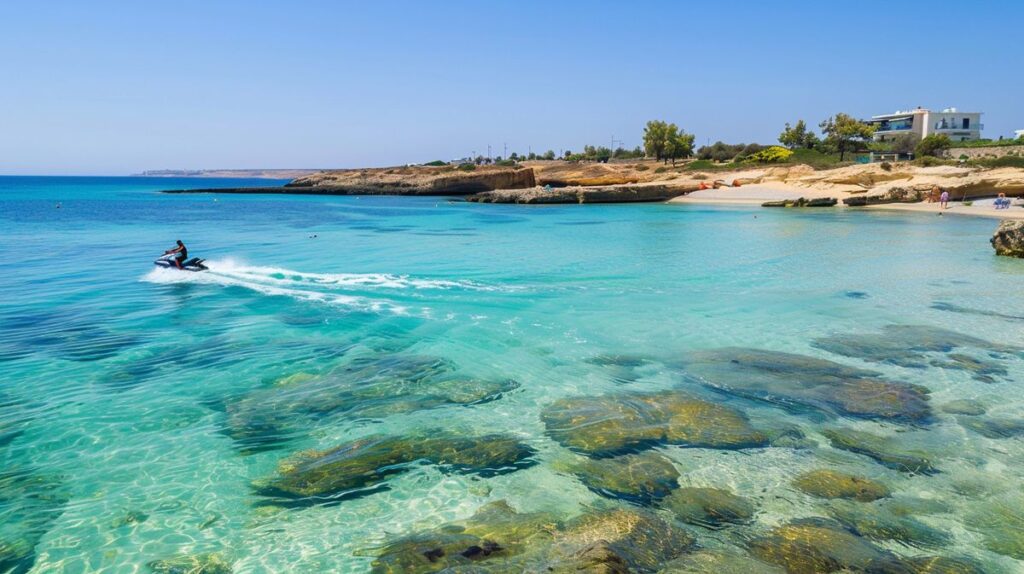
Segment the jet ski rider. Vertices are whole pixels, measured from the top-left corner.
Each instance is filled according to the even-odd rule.
[[[176,254],[172,259],[179,270],[184,268],[182,266],[187,258],[187,248],[180,239],[176,241],[177,246],[170,250],[165,251],[164,254],[167,255]]]

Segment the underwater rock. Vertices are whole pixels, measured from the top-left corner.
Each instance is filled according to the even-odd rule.
[[[111,526],[114,529],[120,528],[124,526],[136,525],[146,521],[149,517],[148,514],[138,511],[129,511],[112,521]]]
[[[58,478],[27,468],[10,466],[0,471],[0,568],[0,572],[24,573],[31,570],[35,562],[35,547],[62,513],[70,497],[63,484]]]
[[[793,481],[793,485],[801,491],[816,497],[829,499],[840,498],[851,499],[863,502],[868,502],[889,496],[890,492],[886,486],[867,478],[827,469],[820,469],[807,472],[799,476]]]
[[[767,445],[767,436],[752,428],[743,414],[730,408],[691,397],[682,393],[667,392],[652,394],[625,394],[563,399],[552,403],[540,415],[550,437],[568,448],[593,456],[608,456],[632,449],[640,449],[659,443],[702,448],[737,449],[763,446]]]
[[[654,570],[661,564],[682,555],[694,546],[696,540],[685,531],[652,513],[637,509],[615,509],[582,515],[568,522],[558,536],[559,547],[555,550],[561,553],[566,546],[586,546],[603,541],[617,555],[624,559],[631,569],[643,571]]]
[[[951,537],[946,533],[927,525],[913,517],[892,512],[883,504],[861,504],[837,501],[832,503],[827,510],[830,516],[860,536],[883,541],[890,540],[913,546],[939,547],[951,543]]]
[[[544,571],[550,574],[576,574],[581,572],[589,574],[630,574],[630,569],[626,560],[616,552],[608,541],[600,540],[589,545],[575,552],[564,560],[548,564]]]
[[[586,572],[614,574],[653,571],[659,565],[683,554],[693,547],[694,539],[683,530],[648,512],[635,509],[592,510],[563,524],[547,513],[518,513],[502,500],[484,506],[469,519],[446,524],[431,530],[393,538],[377,552],[370,571],[375,574],[414,574],[440,572],[448,574],[470,574],[524,572],[563,574]]]
[[[382,358],[356,360],[342,368],[323,376],[255,391],[227,406],[227,433],[248,453],[279,448],[297,432],[326,417],[339,416],[350,418],[376,418],[450,405],[472,405],[498,399],[505,393],[518,388],[518,383],[510,380],[488,381],[469,380],[447,376],[453,365],[441,359],[416,356],[386,356]]]
[[[933,309],[957,313],[978,315],[983,316],[994,317],[1002,319],[1015,321],[1024,320],[1024,316],[1008,314],[965,307],[945,302],[936,302],[931,305]]]
[[[0,539],[0,572],[14,574],[23,574],[30,571],[35,561],[34,544],[22,538],[12,540],[8,540]]]
[[[863,455],[873,459],[884,466],[908,473],[933,474],[939,472],[932,464],[932,457],[929,453],[913,450],[909,450],[897,445],[895,440],[887,437],[883,437],[866,432],[853,430],[845,429],[827,429],[822,432],[835,448]]]
[[[964,371],[970,373],[975,380],[987,383],[993,383],[997,382],[997,377],[1008,377],[1008,372],[1007,368],[996,363],[983,361],[972,356],[961,353],[948,353],[943,360],[935,360],[931,361],[930,365],[936,367]]]
[[[786,574],[785,570],[775,565],[769,564],[739,553],[714,550],[699,550],[668,562],[656,574]]]
[[[586,359],[586,362],[592,364],[600,366],[636,368],[649,363],[652,359],[646,356],[639,355],[617,354],[602,354]]]
[[[152,571],[157,574],[232,574],[232,566],[218,554],[212,553],[176,556],[165,559],[152,561],[147,564]]]
[[[738,496],[727,490],[712,488],[700,488],[688,487],[675,490],[663,501],[662,506],[670,510],[680,521],[710,528],[720,528],[730,523],[741,524],[749,522],[756,512],[754,505],[745,498]]]
[[[602,459],[588,459],[573,465],[572,471],[585,486],[603,496],[614,498],[620,498],[643,504],[648,504],[665,496],[678,486],[679,472],[668,458],[654,452],[648,451],[637,454],[628,454]]]
[[[812,343],[815,347],[837,354],[873,362],[891,364],[908,368],[925,368],[929,365],[970,372],[975,378],[984,382],[994,382],[993,376],[1006,376],[1006,369],[1001,365],[983,361],[962,353],[948,354],[958,348],[972,348],[994,353],[1007,354],[1018,354],[1021,349],[994,343],[937,327],[910,325],[887,325],[878,333],[842,334],[819,338]],[[929,354],[941,356],[930,358]]]
[[[994,439],[1012,438],[1013,437],[1024,435],[1024,420],[1019,419],[1007,418],[975,417],[958,417],[958,424],[987,438]]]
[[[976,401],[968,399],[961,399],[959,400],[953,400],[944,404],[941,408],[942,411],[949,414],[956,414],[974,416],[983,415],[987,411],[984,405]]]
[[[905,558],[902,562],[910,574],[985,574],[985,570],[978,564],[970,560],[958,558],[926,556],[922,557]]]
[[[785,425],[780,427],[767,429],[764,431],[769,441],[770,446],[781,448],[806,449],[816,448],[818,444],[816,441],[810,438],[798,427],[789,425]]]
[[[436,572],[490,572],[489,565],[497,562],[496,571],[523,571],[510,566],[509,559],[530,552],[535,554],[550,547],[557,522],[552,516],[542,513],[518,513],[504,501],[496,501],[483,506],[469,519],[444,525],[432,530],[394,538],[380,549],[372,563],[371,570],[374,574]]]
[[[982,543],[990,551],[1024,561],[1024,497],[1019,494],[989,499],[975,506],[965,519],[965,525],[982,535]]]
[[[323,452],[314,451],[301,453],[280,463],[278,476],[253,485],[259,495],[291,501],[298,504],[312,504],[336,501],[351,496],[368,493],[367,489],[378,485],[391,475],[407,471],[411,463],[425,461],[455,472],[471,473],[486,476],[515,471],[532,465],[533,449],[510,436],[497,434],[471,438],[436,433],[426,438],[405,438],[373,436],[357,440]]]
[[[771,351],[741,348],[723,348],[689,353],[682,359],[682,367],[688,372],[699,377],[703,383],[719,391],[749,399],[762,401],[793,410],[812,409],[863,418],[918,423],[927,421],[931,416],[927,389],[919,386],[892,382],[878,378],[878,373],[807,356]]]
[[[898,557],[876,547],[830,520],[814,518],[796,520],[774,528],[765,535],[753,539],[748,543],[751,553],[761,560],[782,566],[790,574],[814,574],[834,572],[846,569],[857,572],[900,572]]]

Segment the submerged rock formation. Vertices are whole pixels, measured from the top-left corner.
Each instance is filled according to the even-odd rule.
[[[749,543],[750,551],[759,559],[782,566],[788,574],[818,574],[846,570],[854,572],[907,572],[897,556],[874,545],[850,532],[832,520],[817,518],[795,520],[774,528],[767,534],[753,539]]]
[[[781,352],[741,348],[725,348],[687,353],[681,359],[680,366],[686,373],[697,376],[701,382],[719,391],[746,398],[763,401],[793,410],[813,409],[855,417],[917,423],[926,422],[931,416],[927,389],[915,385],[896,383],[879,378],[876,372],[850,367],[822,359]]]
[[[903,367],[924,369],[930,366],[969,372],[976,379],[983,382],[995,382],[997,377],[1005,377],[1008,373],[1004,366],[995,362],[992,354],[1012,355],[1020,353],[1020,349],[995,343],[942,328],[919,325],[886,325],[879,333],[844,333],[815,339],[811,345],[826,351],[871,362],[886,363]],[[969,348],[985,351],[988,355],[982,359],[963,353],[952,353],[954,349]]]
[[[509,380],[481,381],[462,378],[450,374],[454,367],[450,362],[436,357],[397,354],[357,359],[324,375],[315,376],[306,374],[289,378],[289,383],[256,390],[227,405],[227,434],[233,438],[244,452],[249,453],[281,447],[295,434],[327,417],[374,418],[450,405],[472,405],[500,398],[504,393],[516,389],[519,383]]]
[[[597,493],[612,498],[620,498],[643,504],[649,504],[664,497],[677,487],[680,474],[671,461],[653,450],[636,454],[627,454],[611,458],[597,459],[587,459],[572,465],[571,470],[585,486]]]
[[[858,535],[880,541],[892,541],[919,547],[941,547],[951,543],[952,537],[945,532],[930,526],[911,516],[893,511],[888,505],[880,503],[865,504],[861,503],[836,501],[826,509],[830,516]]]
[[[851,499],[863,502],[868,502],[889,496],[890,492],[886,486],[867,478],[852,475],[829,469],[818,469],[801,474],[793,482],[793,486],[806,493],[820,498],[833,499]]]
[[[905,448],[905,441],[876,435],[866,432],[843,428],[844,429],[827,429],[822,432],[834,448],[847,451],[866,456],[887,467],[903,472],[919,474],[932,474],[939,471],[933,466],[931,453]]]
[[[223,557],[215,553],[205,553],[207,554],[173,556],[169,558],[152,561],[147,564],[154,574],[232,574],[232,567]]]
[[[278,476],[253,484],[257,494],[274,499],[284,505],[305,505],[331,502],[375,491],[387,477],[409,470],[411,464],[419,461],[431,463],[450,471],[488,476],[515,471],[533,465],[534,449],[510,436],[497,434],[478,437],[432,433],[428,436],[407,438],[372,436],[347,443],[326,451],[312,451],[300,453],[279,463]]]
[[[728,407],[698,399],[677,391],[652,394],[629,393],[616,395],[562,399],[551,404],[540,415],[550,437],[564,446],[582,453],[595,456],[609,456],[631,450],[638,450],[660,443],[691,447],[729,449],[735,449],[766,446],[768,440],[765,434],[752,428],[743,413]]]
[[[755,514],[755,506],[746,499],[724,489],[687,487],[676,490],[665,499],[662,506],[671,511],[680,521],[710,528],[719,528],[729,523],[740,524],[749,522]]]
[[[653,571],[660,565],[680,556],[692,548],[695,542],[692,536],[653,514],[635,509],[616,509],[592,511],[563,523],[547,513],[518,513],[502,500],[485,506],[467,520],[454,522],[434,529],[393,538],[378,552],[370,571],[377,574],[399,573],[410,574],[441,572],[461,573],[542,572],[561,574],[588,572],[609,574]]]
[[[1024,258],[1024,220],[1003,220],[994,233],[990,241],[997,255]]]
[[[0,572],[23,573],[31,571],[36,560],[35,547],[47,533],[52,523],[60,517],[70,497],[64,486],[58,478],[26,468],[10,466],[0,471],[0,516],[4,517],[0,525]]]

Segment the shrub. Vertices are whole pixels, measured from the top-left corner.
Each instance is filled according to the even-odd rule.
[[[658,174],[666,172],[669,168],[662,166],[660,166],[654,170],[654,173]]]
[[[504,160],[497,161],[493,164],[499,166],[509,167],[517,165],[517,161],[510,159],[506,159]]]
[[[962,204],[964,206],[968,206],[968,207],[973,205],[973,201],[963,201]]]
[[[922,139],[917,145],[915,149],[915,154],[920,158],[926,156],[938,157],[942,151],[951,148],[951,142],[948,136],[944,134],[932,134]]]
[[[779,163],[787,161],[795,152],[781,146],[771,146],[748,155],[746,161],[758,163]]]
[[[476,169],[476,165],[474,163],[470,163],[466,162],[468,163],[463,163],[458,166],[458,169],[462,171],[472,171]]]
[[[436,160],[423,164],[425,166],[437,167],[441,167],[449,164],[447,162],[440,160]]]
[[[684,169],[692,171],[696,170],[713,169],[717,166],[715,164],[713,161],[706,159],[699,159],[690,162],[684,166]]]
[[[841,164],[837,154],[827,154],[815,149],[798,149],[793,152],[789,159],[789,163],[799,163],[808,165],[815,169],[827,169],[837,167]]]
[[[961,154],[958,159],[962,161],[966,161],[966,160],[970,159],[968,155],[964,154]]]
[[[891,163],[887,161],[883,161],[880,165],[881,169],[888,172],[892,170],[892,165]]]
[[[646,171],[650,169],[648,165],[638,164],[633,167],[637,171]]]
[[[913,160],[913,164],[920,167],[931,167],[945,165],[950,165],[952,162],[932,156],[926,155]]]
[[[1005,167],[1024,168],[1024,157],[1007,155],[1002,157],[996,158],[977,159],[970,162],[970,164],[981,167],[994,168]]]

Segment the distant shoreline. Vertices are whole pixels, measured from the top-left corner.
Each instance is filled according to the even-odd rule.
[[[277,179],[294,179],[307,176],[324,170],[316,169],[215,169],[213,170],[148,170],[132,175],[132,177],[201,178],[254,178]]]

